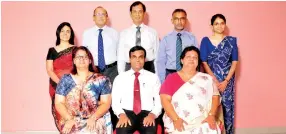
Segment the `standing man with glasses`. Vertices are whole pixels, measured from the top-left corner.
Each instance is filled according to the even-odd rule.
[[[119,35],[117,31],[114,29],[106,25],[108,20],[108,14],[106,10],[102,7],[100,6],[96,8],[95,9],[93,15],[93,20],[96,24],[94,26],[84,31],[83,36],[83,46],[85,46],[89,49],[92,54],[94,61],[94,63],[99,72],[104,75],[108,77],[112,84],[117,74],[118,76],[117,65],[117,48]],[[117,117],[113,114],[113,110],[110,108],[110,110],[113,127],[114,128],[117,121]]]
[[[187,14],[185,10],[183,9],[175,9],[172,14],[172,18],[171,21],[174,26],[174,30],[170,33],[165,36],[161,41],[159,47],[158,54],[156,58],[157,69],[155,70],[159,71],[157,73],[160,79],[161,83],[163,83],[168,74],[181,70],[181,64],[180,57],[183,49],[187,47],[188,46],[194,46],[198,47],[198,45],[197,41],[195,37],[192,33],[185,30],[185,27],[187,23]],[[164,109],[162,113],[159,117],[160,121],[160,124],[164,124],[162,118],[164,113]]]
[[[146,55],[146,60],[144,65],[144,69],[145,69],[154,73],[155,73],[155,67],[156,65],[154,61],[156,57],[158,48],[159,46],[159,40],[157,32],[152,28],[148,26],[146,26],[143,22],[146,12],[146,8],[144,4],[139,1],[135,1],[130,7],[130,15],[133,21],[133,25],[130,27],[124,30],[120,33],[120,36],[118,50],[118,72],[120,73],[126,71],[130,69],[130,64],[128,54],[128,52],[132,47],[137,46],[142,46],[146,51],[147,57]]]
[[[161,83],[164,81],[168,74],[181,70],[180,60],[180,56],[182,52],[183,49],[188,46],[194,46],[198,47],[198,44],[196,38],[192,33],[185,30],[185,27],[187,23],[187,14],[185,10],[183,9],[175,9],[172,14],[172,18],[171,21],[174,26],[174,30],[163,38],[160,43],[158,53],[156,60],[157,67],[158,73]]]

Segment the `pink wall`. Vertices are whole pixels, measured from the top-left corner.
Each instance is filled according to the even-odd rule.
[[[176,8],[183,8],[187,11],[191,29],[200,41],[202,37],[211,34],[209,26],[211,16],[216,13],[222,13],[226,16],[229,29],[231,35],[238,37],[240,61],[237,78],[236,117],[236,128],[265,127],[286,127],[286,112],[285,99],[286,89],[284,85],[286,72],[285,55],[286,46],[284,41],[286,18],[286,2],[144,2],[147,7],[149,25],[153,27],[158,31],[160,38],[172,30],[172,25],[170,21],[172,11]],[[83,30],[93,25],[92,17],[93,9],[100,5],[107,9],[111,20],[111,26],[119,31],[131,25],[131,20],[129,14],[129,6],[132,2],[2,2],[2,95],[2,131],[56,130],[51,113],[50,106],[50,100],[48,90],[48,76],[45,69],[45,60],[48,48],[54,46],[56,37],[55,35],[56,27],[63,21],[67,21],[71,23],[75,31],[80,45]]]

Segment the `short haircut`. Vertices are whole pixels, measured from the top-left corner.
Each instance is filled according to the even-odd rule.
[[[175,9],[172,14],[172,17],[175,13],[179,12],[183,12],[187,17],[187,14],[185,10],[183,9]]]
[[[130,12],[132,12],[132,8],[136,6],[141,4],[143,8],[143,11],[146,12],[146,7],[142,2],[138,1],[137,1],[133,3],[132,4],[130,7]]]
[[[146,50],[141,46],[135,46],[131,48],[129,52],[129,58],[131,58],[131,53],[137,51],[141,50],[144,51],[144,58],[146,58]]]

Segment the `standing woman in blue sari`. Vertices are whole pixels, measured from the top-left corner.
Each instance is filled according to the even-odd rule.
[[[224,34],[226,25],[226,21],[225,17],[221,14],[215,14],[211,19],[211,26],[213,31],[213,35],[209,37],[205,37],[202,39],[200,48],[201,54],[201,58],[203,62],[203,66],[205,70],[208,74],[212,76],[220,92],[222,99],[222,103],[224,118],[224,122],[225,126],[226,134],[234,134],[234,101],[235,87],[234,89],[235,81],[235,72],[238,61],[238,53],[237,42],[236,38],[231,36],[227,36]]]

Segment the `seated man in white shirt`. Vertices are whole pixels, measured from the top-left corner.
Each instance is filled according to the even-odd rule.
[[[130,49],[129,54],[131,69],[125,72],[120,73],[115,79],[113,84],[112,95],[112,108],[119,119],[116,126],[116,134],[132,134],[136,131],[138,131],[142,134],[156,134],[157,125],[155,120],[161,113],[162,108],[159,94],[160,86],[161,86],[160,81],[157,75],[151,72],[144,69],[143,68],[146,56],[146,51],[143,47],[139,46],[135,46]]]
[[[145,69],[154,73],[155,73],[155,69],[156,65],[154,61],[159,47],[159,39],[156,30],[146,25],[145,26],[143,22],[145,15],[146,11],[146,7],[145,6],[142,2],[138,1],[135,1],[130,7],[130,15],[133,22],[132,26],[128,28],[123,30],[120,34],[120,37],[118,47],[118,72],[120,73],[126,71],[130,69],[130,65],[129,61],[128,52],[133,46],[141,46],[146,50],[147,58],[146,56],[146,61],[144,65],[144,69]]]

